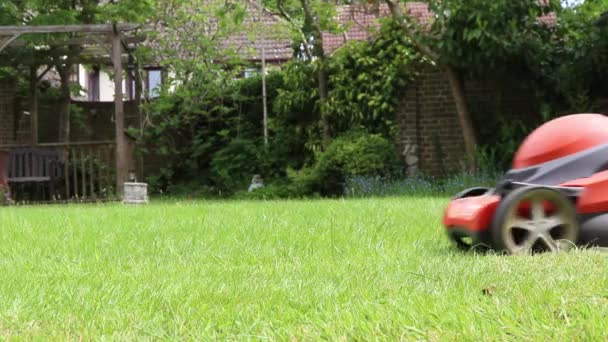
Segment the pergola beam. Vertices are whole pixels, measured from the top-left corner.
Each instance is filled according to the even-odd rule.
[[[104,56],[85,55],[73,58],[72,61],[77,64],[86,64],[95,65],[99,64],[104,65],[112,65],[114,59],[110,56]],[[36,55],[36,57],[24,59],[21,60],[19,64],[23,66],[44,66],[53,65],[57,62],[51,58],[46,58],[42,55]],[[15,66],[15,62],[8,60],[10,61],[2,60],[0,58],[0,67],[8,67]],[[121,58],[123,63],[128,63],[128,57],[124,54]]]
[[[108,46],[112,44],[111,39],[103,40],[105,39],[97,39],[90,37],[84,37],[80,38],[73,38],[62,40],[55,40],[44,43],[45,46],[53,47],[58,46],[65,46],[72,45],[81,46],[85,45],[96,46],[102,43],[108,45]],[[125,36],[121,38],[125,44],[135,44],[143,42],[146,40],[146,36]],[[17,39],[9,45],[12,47],[23,47],[29,43],[21,39]]]
[[[21,35],[19,34],[14,34],[16,35],[9,36],[4,40],[0,41],[0,52],[1,52],[12,43]]]
[[[97,25],[52,25],[30,26],[0,26],[0,35],[8,35],[10,36],[15,35],[37,33],[39,34],[44,33],[114,33],[114,25],[110,24],[99,24]],[[137,24],[118,24],[115,29],[119,32],[134,30],[143,26]]]
[[[91,44],[98,47],[86,49],[95,57],[106,57],[112,61],[114,72],[114,87],[115,91],[114,102],[115,137],[116,149],[115,159],[116,171],[116,193],[122,197],[124,181],[127,181],[129,168],[129,153],[125,133],[125,117],[123,100],[122,77],[124,58],[123,45],[127,45],[123,38],[123,32],[138,29],[143,25],[133,24],[113,24],[109,25],[63,25],[41,26],[0,26],[0,47],[5,47],[14,42],[20,35],[27,34],[78,33],[105,34],[111,36],[111,50],[99,49],[107,43],[103,39],[88,37]],[[32,59],[29,64],[30,70],[30,91],[33,104],[32,128],[36,130],[32,135],[31,144],[35,146],[38,142],[37,133],[37,116],[38,112],[37,101],[37,85],[38,81],[37,66],[44,65],[44,61],[49,59],[45,51],[34,51],[28,57]],[[68,63],[76,63],[74,56],[70,56]],[[86,52],[80,51],[79,55],[86,58]],[[23,60],[18,61],[18,65],[24,65]],[[43,57],[37,60],[36,55]]]

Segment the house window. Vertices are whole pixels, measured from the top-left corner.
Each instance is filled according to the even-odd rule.
[[[70,82],[78,85],[80,81],[80,67],[79,65],[75,65],[70,76]]]
[[[146,86],[146,90],[150,98],[158,97],[160,94],[160,88],[163,80],[162,69],[147,69]]]
[[[98,66],[94,66],[91,71],[89,71],[87,79],[87,83],[88,101],[99,101],[100,97],[100,70]]]
[[[254,76],[260,72],[257,68],[248,68],[244,70],[244,78],[248,78]]]
[[[134,100],[135,98],[135,93],[136,89],[135,79],[132,73],[136,71],[129,71],[127,72],[126,87],[126,91],[127,99],[130,100]]]

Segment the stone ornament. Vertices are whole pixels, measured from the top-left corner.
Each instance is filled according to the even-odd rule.
[[[415,144],[407,143],[404,148],[402,152],[405,158],[406,165],[408,174],[412,176],[417,172],[418,168],[418,163],[419,159],[417,153],[418,146]]]
[[[123,203],[132,204],[148,204],[148,185],[145,183],[128,182],[124,184],[124,192]]]

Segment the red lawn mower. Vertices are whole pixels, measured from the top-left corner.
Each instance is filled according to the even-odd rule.
[[[477,187],[464,190],[453,198],[446,209],[443,221],[449,237],[457,247],[464,249],[474,249],[478,247],[514,254],[566,250],[576,245],[599,246],[608,246],[608,117],[600,114],[574,114],[552,120],[540,126],[526,138],[515,154],[512,169],[507,172],[494,188]]]

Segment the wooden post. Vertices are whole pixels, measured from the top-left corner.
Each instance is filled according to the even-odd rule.
[[[70,196],[70,188],[69,169],[70,151],[67,145],[61,148],[63,148],[64,160],[64,164],[63,168],[64,172],[64,178],[65,184],[66,196],[65,200],[69,202]]]
[[[267,149],[268,145],[268,122],[267,101],[266,78],[266,72],[265,49],[264,42],[262,45],[262,74],[263,96],[263,116],[264,138],[264,145]]]
[[[31,140],[31,145],[35,147],[38,143],[38,93],[37,89],[38,81],[37,69],[34,65],[30,69],[30,92],[31,100],[30,120]]]
[[[268,146],[268,125],[267,102],[266,77],[266,67],[265,44],[265,36],[261,37],[262,55],[261,57],[262,61],[262,84],[263,114],[263,119],[264,147],[267,148]],[[264,10],[264,6],[260,2],[259,6],[260,10],[260,19],[259,17],[260,22],[263,22]]]
[[[72,161],[73,181],[73,189],[74,197],[75,197],[77,201],[79,197],[78,192],[79,191],[78,186],[77,163],[78,165],[78,148],[74,147],[70,149],[71,151]]]
[[[95,146],[91,145],[88,150],[89,160],[89,170],[90,194],[92,198],[96,198],[95,186],[94,185],[95,182],[94,161],[96,153]]]
[[[122,62],[121,58],[122,52],[121,39],[121,35],[119,31],[115,31],[113,35],[112,44],[112,51],[114,70],[115,95],[114,99],[115,105],[115,128],[116,150],[116,192],[119,197],[122,197],[124,183],[127,179],[128,172],[127,149],[124,132],[124,109],[122,85]]]
[[[142,90],[141,68],[139,63],[136,63],[134,72],[135,90],[135,101],[138,118],[139,130],[139,135],[140,143],[143,143],[144,127],[143,129],[144,124],[143,115],[141,108]],[[144,159],[142,154],[140,153],[138,157],[138,165],[139,163],[138,172],[138,181],[143,181],[144,177]]]

